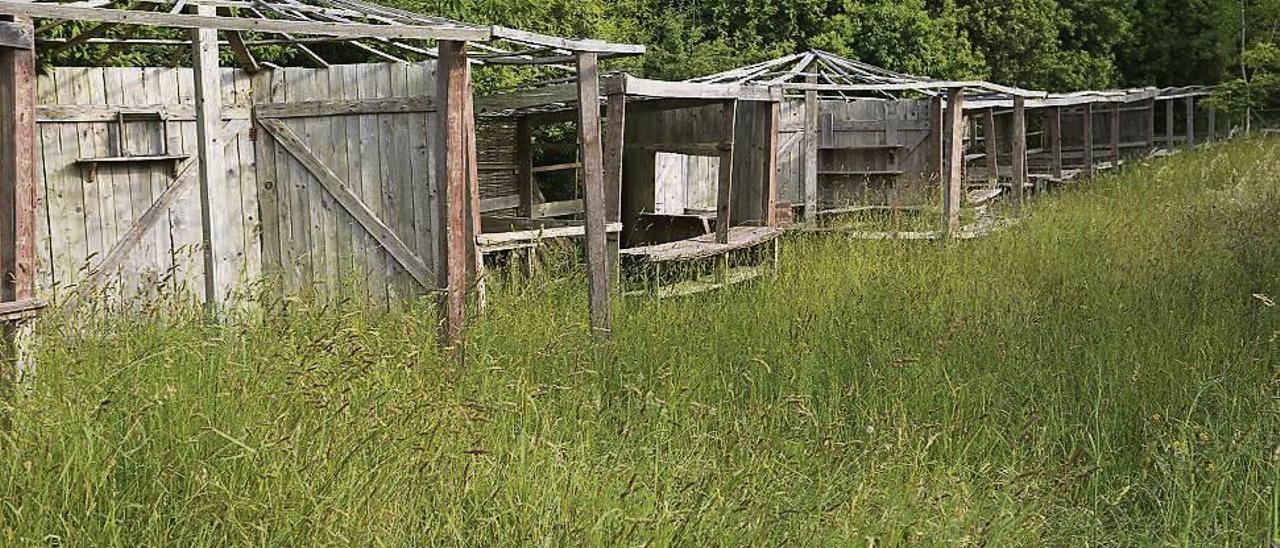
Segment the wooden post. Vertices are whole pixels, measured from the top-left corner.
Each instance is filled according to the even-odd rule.
[[[604,157],[604,179],[605,195],[607,199],[606,222],[610,224],[621,222],[621,191],[625,150],[626,112],[626,94],[618,93],[609,96],[607,102],[607,130],[605,134]],[[615,232],[607,234],[607,252],[611,275],[615,284],[620,282],[620,233]]]
[[[35,228],[36,214],[35,185],[35,135],[36,129],[35,106],[35,72],[34,33],[30,20],[20,19],[6,25],[17,32],[6,45],[0,45],[0,302],[30,302],[35,300]],[[0,342],[0,430],[7,428],[8,417],[5,409],[18,384],[25,376],[35,372],[23,340],[31,336],[30,323],[16,318],[0,326],[3,338]]]
[[[1013,201],[1016,207],[1020,207],[1024,200],[1025,186],[1028,180],[1027,170],[1025,101],[1024,97],[1014,97],[1013,105],[1012,129],[1011,133],[1012,145],[1011,161],[1013,176],[1011,181]]]
[[[609,198],[605,189],[599,116],[600,112],[600,91],[597,53],[577,53],[578,125],[584,199],[590,317],[590,323],[593,336],[600,338],[608,338],[611,332],[610,279],[607,253],[606,222]]]
[[[1195,97],[1186,97],[1186,146],[1190,147],[1194,146],[1196,142],[1195,125]]]
[[[1217,137],[1216,109],[1211,108],[1207,110],[1207,120],[1208,126],[1206,136],[1207,141],[1215,141]]]
[[[1174,100],[1170,99],[1166,101],[1166,115],[1165,148],[1171,151],[1175,146],[1175,109]]]
[[[528,116],[521,116],[517,122],[516,152],[517,176],[517,188],[519,201],[517,211],[517,215],[521,217],[530,217],[533,211],[534,181],[532,174],[532,129]]]
[[[471,100],[466,94],[467,62],[466,43],[457,41],[440,41],[438,47],[436,78],[437,88],[436,102],[438,114],[436,131],[439,234],[438,256],[435,262],[440,294],[440,343],[447,348],[454,348],[462,343],[465,318],[467,259],[467,159],[465,128],[465,102]]]
[[[218,38],[216,29],[197,29],[191,31],[196,101],[198,171],[201,211],[203,273],[205,309],[211,314],[215,313],[222,297],[221,291],[230,285],[232,273],[228,265],[220,265],[220,259],[229,256],[223,223],[214,218],[224,216],[231,206],[225,176],[226,172],[224,144],[221,129],[221,76],[219,66]],[[215,15],[216,9],[213,5],[197,5],[197,15],[208,16]]]
[[[1120,164],[1120,148],[1121,126],[1121,112],[1120,103],[1112,103],[1110,118],[1110,152],[1112,168],[1118,168]]]
[[[486,309],[487,303],[484,257],[478,244],[478,240],[483,231],[480,204],[479,175],[473,91],[471,85],[470,62],[463,63],[463,91],[461,104],[464,128],[463,130],[466,166],[466,181],[467,189],[466,202],[467,222],[465,238],[465,246],[468,270],[468,282],[474,293],[476,310],[481,313]]]
[[[928,151],[927,157],[932,165],[929,169],[929,177],[936,178],[940,188],[945,187],[946,171],[946,153],[944,146],[945,123],[943,114],[944,108],[944,96],[940,93],[934,95],[930,100],[929,120]]]
[[[1156,102],[1154,98],[1148,101],[1146,110],[1144,111],[1145,115],[1145,121],[1144,142],[1148,153],[1155,149],[1155,116]]]
[[[1049,144],[1052,166],[1052,174],[1054,178],[1060,181],[1063,177],[1063,161],[1062,138],[1061,115],[1061,107],[1054,106],[1046,110],[1046,126],[1049,138]]]
[[[1086,178],[1091,178],[1094,174],[1094,154],[1093,103],[1086,103],[1083,107],[1083,173]]]
[[[817,91],[808,89],[805,93],[804,151],[803,155],[804,199],[805,222],[809,224],[816,222],[818,209],[819,155],[820,145],[819,116],[820,106]],[[809,83],[816,83],[816,77],[808,77]]]
[[[943,232],[948,235],[960,230],[960,210],[962,194],[964,158],[963,122],[963,88],[953,88],[948,91],[946,119],[946,133],[948,141],[947,170],[944,180],[942,201],[943,217]]]
[[[716,241],[723,244],[728,242],[728,234],[731,221],[733,190],[733,162],[737,104],[737,100],[729,100],[722,103],[722,115],[721,140],[719,146],[719,160],[716,227]]]
[[[773,226],[777,224],[776,215],[779,144],[780,116],[781,103],[777,102],[770,102],[766,122],[767,146],[763,160],[764,164],[764,178],[761,196],[762,217],[761,221],[764,226]]]
[[[995,121],[994,108],[989,108],[983,111],[983,136],[985,148],[985,158],[989,181],[994,184],[998,183],[999,179],[998,144],[998,133]]]

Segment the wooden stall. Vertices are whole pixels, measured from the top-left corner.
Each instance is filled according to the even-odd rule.
[[[128,297],[157,289],[192,292],[214,315],[231,304],[236,287],[264,276],[279,278],[288,293],[332,294],[353,281],[376,300],[393,302],[430,294],[439,297],[442,341],[459,342],[470,289],[484,285],[477,244],[483,232],[479,219],[481,195],[471,83],[472,66],[547,64],[562,66],[589,90],[597,88],[595,63],[598,58],[643,53],[641,46],[559,38],[501,27],[462,23],[351,0],[315,2],[152,2],[116,8],[73,2],[28,3],[3,0],[0,13],[44,20],[50,27],[67,18],[97,23],[79,35],[46,39],[36,25],[33,43],[53,50],[106,44],[113,53],[131,46],[190,48],[192,67],[100,68],[54,68],[38,78],[29,71],[2,79],[32,105],[34,166],[10,163],[11,151],[0,154],[0,166],[16,166],[33,180],[39,204],[29,215],[42,221],[36,233],[40,294],[69,307],[93,291]],[[309,67],[277,67],[255,59],[260,47],[292,47]],[[189,30],[189,40],[142,38],[110,30],[141,25]],[[608,332],[607,293],[595,289],[604,279],[593,275],[592,325],[598,332]],[[385,59],[381,64],[340,65],[329,62],[321,51]],[[605,273],[603,227],[588,225],[601,239],[591,267]],[[220,68],[219,52],[225,46],[240,67]],[[600,193],[602,174],[595,175],[595,194]]]
[[[606,130],[598,134],[603,141],[611,260],[630,269],[638,264],[679,263],[775,246],[779,232],[775,227],[776,130],[780,92],[762,86],[709,85],[656,81],[620,74],[605,77],[598,96],[576,94],[559,81],[477,99],[484,126],[515,127],[511,140],[495,142],[480,155],[498,156],[498,166],[511,165],[517,187],[516,200],[492,205],[506,208],[487,218],[487,223],[521,230],[486,235],[495,251],[518,245],[534,246],[550,237],[576,237],[580,207],[556,202],[539,203],[542,192],[536,175],[552,171],[580,172],[581,162],[534,165],[535,151],[563,145],[535,142],[531,135],[541,126],[574,120],[585,102],[603,106]]]

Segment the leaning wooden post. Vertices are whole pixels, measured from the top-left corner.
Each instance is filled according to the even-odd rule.
[[[960,229],[960,208],[962,196],[963,172],[964,162],[963,123],[963,88],[953,88],[948,91],[946,119],[946,137],[948,141],[947,167],[943,185],[942,202],[944,234],[949,235]]]
[[[625,150],[626,114],[626,93],[613,93],[607,97],[607,130],[605,134],[604,157],[604,184],[607,201],[606,222],[612,224],[621,222],[621,191]],[[607,236],[607,251],[611,276],[615,284],[620,282],[620,232],[609,232]]]
[[[611,332],[611,317],[609,261],[607,255],[606,218],[609,200],[605,189],[599,116],[600,112],[600,88],[597,53],[577,53],[578,126],[584,193],[590,322],[593,335],[598,338],[608,338]]]
[[[805,223],[812,224],[818,219],[819,167],[820,133],[819,129],[820,121],[820,104],[817,90],[806,90],[804,102],[805,108],[803,172]],[[811,76],[806,79],[810,83],[817,83],[816,77]]]
[[[1063,177],[1063,158],[1062,139],[1061,116],[1061,107],[1054,106],[1046,110],[1046,126],[1049,137],[1049,145],[1051,156],[1052,168],[1052,175],[1056,180],[1061,181]]]
[[[534,190],[534,180],[532,174],[532,129],[528,116],[521,116],[517,122],[516,152],[517,184],[518,200],[517,215],[521,217],[531,217],[532,213]]]
[[[1118,168],[1120,164],[1121,111],[1120,103],[1112,103],[1110,118],[1110,152],[1112,168]]]
[[[231,282],[228,265],[219,265],[220,259],[228,256],[227,243],[221,224],[214,216],[221,217],[231,208],[225,180],[224,144],[221,129],[221,76],[219,66],[218,38],[216,29],[196,29],[191,31],[195,89],[198,168],[201,214],[203,273],[205,310],[212,315],[216,312],[221,297],[220,290]],[[196,7],[197,15],[212,16],[216,14],[215,6],[201,4]]]
[[[1011,161],[1012,171],[1012,194],[1015,207],[1019,207],[1023,204],[1024,198],[1025,186],[1028,180],[1027,163],[1025,101],[1024,97],[1014,97],[1013,102],[1012,129],[1011,133],[1012,145]]]
[[[35,185],[35,69],[34,30],[30,20],[20,19],[12,22],[0,22],[0,300],[7,309],[0,319],[3,339],[0,343],[0,431],[8,427],[7,406],[19,383],[35,371],[26,347],[31,334],[30,318],[44,305],[35,298],[35,226],[36,214]]]
[[[716,241],[722,244],[728,243],[728,235],[732,217],[734,140],[736,124],[737,100],[729,100],[722,103],[722,113],[721,140],[719,144],[719,162],[717,196]]]
[[[998,134],[995,122],[994,108],[989,108],[984,110],[983,115],[983,136],[985,148],[985,158],[988,175],[988,180],[993,184],[997,184],[999,180],[998,143]]]
[[[1196,143],[1195,124],[1195,98],[1192,96],[1186,98],[1186,147],[1192,147]]]
[[[437,145],[437,168],[439,235],[438,256],[435,262],[439,289],[440,343],[447,348],[454,348],[462,343],[465,318],[467,259],[467,159],[465,127],[463,102],[470,99],[466,96],[467,59],[465,42],[453,41],[441,41],[438,45],[436,84],[437,128],[435,134]]]
[[[1086,103],[1083,108],[1083,156],[1082,160],[1083,164],[1083,173],[1086,178],[1091,178],[1094,174],[1094,142],[1093,119],[1093,103]]]

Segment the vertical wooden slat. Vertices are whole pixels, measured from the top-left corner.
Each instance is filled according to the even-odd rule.
[[[1083,106],[1083,121],[1082,125],[1083,133],[1083,175],[1088,178],[1093,176],[1094,172],[1094,135],[1093,124],[1094,112],[1092,103],[1088,103]]]
[[[1206,141],[1215,141],[1217,137],[1217,113],[1216,109],[1210,108],[1207,111],[1207,120]]]
[[[269,138],[263,138],[259,135],[254,139],[255,163],[258,184],[257,191],[261,229],[261,261],[263,273],[281,274],[283,270],[281,242],[283,228],[279,216],[279,209],[287,204],[282,205],[279,197],[281,182],[276,175],[274,141]],[[272,103],[271,89],[275,70],[258,72],[254,77],[253,88],[253,100],[257,103]]]
[[[994,108],[989,108],[984,110],[983,115],[983,136],[985,147],[985,157],[989,181],[994,183],[999,181],[998,142],[998,131],[995,123]]]
[[[1186,146],[1190,147],[1195,145],[1196,141],[1195,114],[1195,97],[1187,97],[1185,101],[1186,103]]]
[[[626,95],[621,93],[610,95],[607,100],[607,129],[605,134],[604,155],[604,178],[605,194],[607,202],[606,223],[616,223],[621,221],[621,198],[624,156],[625,152],[626,113]],[[607,251],[610,273],[613,283],[619,283],[620,269],[619,257],[620,249],[620,233],[614,232],[607,235]],[[524,163],[523,157],[517,161]]]
[[[438,233],[440,257],[435,261],[440,290],[440,338],[442,346],[455,347],[461,343],[465,318],[466,262],[466,228],[467,159],[463,101],[469,100],[465,95],[466,63],[465,42],[442,41],[438,43],[437,73],[437,93],[438,127],[435,132],[438,146],[439,215],[441,227]]]
[[[819,131],[819,118],[820,104],[816,90],[805,91],[804,108],[803,165],[802,170],[805,223],[814,223],[817,219],[818,201]],[[816,83],[816,77],[808,77],[809,83]]]
[[[1143,112],[1144,116],[1144,144],[1148,153],[1155,149],[1155,108],[1156,103],[1155,99],[1151,99],[1146,103],[1146,107]]]
[[[1061,127],[1061,107],[1052,107],[1046,110],[1046,130],[1048,133],[1053,177],[1060,180],[1063,176],[1062,125]]]
[[[963,131],[963,88],[953,88],[948,91],[946,118],[946,134],[948,151],[946,173],[944,178],[942,202],[944,233],[950,234],[960,229],[960,217],[961,193],[963,182],[964,152]]]
[[[771,102],[768,106],[768,111],[765,116],[766,123],[764,129],[766,139],[763,156],[764,170],[763,188],[761,194],[762,222],[763,226],[773,226],[777,224],[776,219],[779,149],[779,138],[781,106],[779,102]],[[896,121],[890,124],[894,129],[887,133],[886,139],[897,140]]]
[[[516,214],[521,217],[531,217],[534,192],[534,181],[532,173],[532,129],[529,117],[523,116],[517,120],[516,146],[516,160],[517,168],[516,181],[519,203]]]
[[[578,124],[583,180],[590,310],[590,324],[594,336],[606,338],[610,335],[612,324],[605,226],[609,200],[605,189],[599,117],[599,77],[596,53],[578,53],[577,58]]]
[[[928,177],[932,180],[936,180],[941,188],[945,187],[946,170],[945,165],[946,154],[944,148],[945,144],[944,98],[943,94],[936,94],[929,101],[929,125],[927,163]]]
[[[468,192],[467,201],[468,221],[466,242],[469,272],[469,281],[476,294],[475,300],[478,310],[483,311],[486,306],[487,294],[484,273],[484,258],[478,246],[478,239],[482,232],[482,221],[480,205],[479,175],[475,115],[469,63],[464,65],[464,99],[463,108]],[[598,138],[598,122],[596,132]],[[598,105],[596,112],[598,117]]]
[[[730,100],[723,103],[721,107],[721,138],[719,146],[719,167],[717,195],[716,240],[719,243],[727,243],[729,230],[731,222],[734,174],[733,169],[733,161],[737,100]]]
[[[204,272],[203,286],[206,311],[214,311],[220,303],[219,288],[223,286],[226,272],[219,271],[215,258],[225,245],[219,226],[215,226],[214,217],[222,215],[230,205],[226,199],[226,189],[223,138],[221,134],[221,99],[217,36],[215,29],[197,29],[191,31],[196,88],[197,148],[199,157],[198,174],[201,203],[202,253]],[[197,6],[198,15],[209,16],[215,15],[216,9],[208,5]]]
[[[1118,102],[1111,105],[1109,120],[1110,120],[1110,137],[1109,141],[1110,147],[1110,157],[1113,169],[1119,167],[1120,161],[1121,121],[1121,106]]]
[[[1175,101],[1171,99],[1165,101],[1166,113],[1165,144],[1165,148],[1171,150],[1175,147]]]
[[[1011,152],[1012,182],[1012,196],[1015,207],[1021,206],[1024,200],[1025,185],[1028,181],[1027,162],[1025,99],[1021,97],[1014,97],[1013,102],[1012,127],[1010,136],[1012,148]]]

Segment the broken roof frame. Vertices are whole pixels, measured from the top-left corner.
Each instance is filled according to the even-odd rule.
[[[43,2],[28,0],[0,0],[0,14],[43,19],[90,21],[98,24],[69,39],[42,38],[38,28],[36,41],[61,49],[90,44],[187,47],[190,41],[124,37],[106,38],[100,36],[115,26],[128,25],[191,29],[216,29],[228,33],[225,43],[247,64],[252,64],[248,47],[290,44],[316,65],[328,64],[306,45],[323,42],[346,43],[386,61],[407,62],[391,52],[437,57],[433,41],[465,41],[473,51],[470,62],[479,65],[560,65],[572,63],[576,54],[591,53],[603,58],[644,54],[645,46],[586,39],[569,39],[495,25],[478,25],[396,9],[357,0],[90,0]],[[214,7],[217,15],[199,15],[183,12],[188,5]],[[245,40],[243,32],[277,35],[279,39]]]
[[[927,96],[944,95],[947,89],[962,88],[966,90],[964,108],[970,110],[993,108],[1012,108],[1015,98],[1023,98],[1026,108],[1042,108],[1059,106],[1076,106],[1091,103],[1130,102],[1154,99],[1172,99],[1207,95],[1213,92],[1211,87],[1199,86],[1168,88],[1140,88],[1064,93],[1053,93],[1026,89],[978,80],[940,80],[901,73],[817,49],[785,56],[710,75],[689,79],[691,83],[728,83],[779,86],[790,92],[814,91],[827,98],[851,100],[867,98],[865,94],[894,99],[901,92],[917,92]]]
[[[600,100],[603,105],[609,96],[620,95],[640,101],[673,100],[716,102],[736,100],[774,102],[783,100],[782,87],[731,83],[696,83],[650,79],[619,72],[602,76],[600,87]],[[575,79],[564,78],[539,82],[476,98],[476,112],[479,117],[516,117],[567,112],[574,109],[577,99]]]

